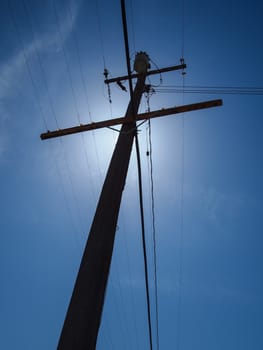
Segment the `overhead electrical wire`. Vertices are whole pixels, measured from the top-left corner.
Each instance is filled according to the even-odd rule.
[[[100,42],[101,49],[102,55],[103,65],[105,80],[109,73],[109,72],[106,65],[105,51],[104,44],[102,27],[101,20],[101,15],[100,13],[98,0],[96,0],[95,7],[96,5],[96,15],[97,19],[98,27]],[[108,105],[111,119],[112,119],[112,106],[111,93],[109,83],[107,86],[108,101]]]
[[[20,42],[25,63],[32,85],[37,102],[43,121],[45,128],[48,129],[47,120],[44,113],[40,100],[40,98],[37,92],[38,90],[34,80],[33,75],[23,42],[21,34],[19,29],[14,15],[10,3],[9,6],[9,12],[18,38]],[[59,183],[61,184],[62,190],[63,195],[66,203],[66,207],[69,213],[69,218],[70,216],[72,224],[74,231],[78,232],[74,224],[72,213],[66,196],[66,192],[63,184],[61,171],[60,173],[57,160],[55,157],[55,165],[58,176],[60,179]],[[41,70],[43,76],[46,89],[48,89],[48,87],[43,68],[41,61],[40,55],[37,48],[35,44],[35,36],[33,26],[30,20],[30,26],[32,34],[34,48]],[[52,113],[54,116],[57,127],[58,127],[58,121],[55,114],[54,110],[52,107],[52,103],[49,93],[48,98]],[[24,0],[23,0],[22,5],[23,3],[24,10],[29,19],[30,19],[29,13],[26,4]],[[79,249],[79,244],[77,244],[77,245]]]
[[[182,8],[182,24],[181,22],[182,26],[181,31],[182,32],[181,35],[182,36],[181,41],[181,58],[184,59],[185,43],[185,0],[182,0],[181,4]]]
[[[56,125],[57,128],[59,128],[58,124],[58,120],[55,111],[54,105],[51,96],[47,80],[42,61],[41,56],[39,52],[39,50],[36,44],[36,36],[34,27],[31,18],[28,7],[25,0],[22,0],[23,7],[27,17],[28,17],[29,23],[30,28],[33,41],[33,45],[34,49],[39,65],[43,79],[45,87],[47,94],[48,101],[50,106],[51,112],[54,118]]]
[[[78,37],[76,34],[74,29],[72,29],[73,40],[75,48],[78,63],[81,79],[82,84],[84,92],[84,93],[86,100],[90,122],[92,122],[89,99],[88,90],[86,80],[84,76],[84,71],[82,61],[80,57],[80,47]],[[73,15],[71,7],[71,5],[69,2],[68,8],[71,22],[71,26],[73,27]]]
[[[75,42],[76,49],[82,80],[82,82],[85,94],[88,111],[89,118],[90,122],[94,122],[92,120],[90,106],[90,101],[88,93],[87,82],[85,78],[84,73],[82,61],[80,57],[79,43],[77,35],[76,35],[74,29],[73,31],[73,35]],[[96,159],[99,176],[101,177],[101,182],[102,180],[102,171],[100,167],[100,162],[97,143],[96,139],[95,132],[94,130],[91,130],[95,151],[95,157]],[[83,133],[81,133],[83,141],[85,152],[85,157],[88,158],[87,152],[87,148],[85,146],[84,141],[84,137]],[[105,63],[104,51],[103,44],[103,38],[101,37],[102,47],[103,57],[104,65]],[[71,7],[69,3],[69,8],[70,12],[71,20],[73,20]],[[100,30],[100,34],[102,37],[102,34]],[[94,197],[95,199],[95,194]]]
[[[19,43],[20,43],[24,60],[25,64],[33,89],[36,101],[36,103],[39,109],[45,128],[47,129],[47,121],[40,99],[38,92],[37,86],[34,80],[33,75],[25,49],[20,30],[19,30],[17,22],[11,6],[10,2],[8,2],[8,7],[11,20],[15,29],[16,34],[18,38]]]
[[[104,72],[105,79],[109,73],[106,67],[106,61],[104,43],[102,26],[101,21],[101,17],[98,0],[96,0],[95,3],[96,9],[96,13],[98,28],[100,42]],[[124,301],[122,292],[121,291],[121,287],[118,267],[117,269],[117,277],[121,298],[120,298],[123,304],[123,311],[125,308]],[[112,108],[111,93],[109,85],[108,86],[108,100],[110,112],[110,116],[112,117]],[[128,323],[126,322],[120,322],[120,324],[121,330],[123,326],[125,332],[123,332],[123,334],[125,333],[129,336],[128,328],[124,325]],[[137,328],[135,325],[136,337],[136,341],[138,341]],[[125,336],[122,338],[127,340],[130,339]],[[112,128],[108,128],[117,131],[120,131]],[[116,306],[118,310],[117,302]],[[125,344],[124,343],[126,349],[126,342]],[[124,314],[122,315],[126,318]]]
[[[115,309],[117,316],[119,326],[119,330],[121,334],[122,332],[123,345],[122,345],[125,349],[129,350],[127,347],[127,343],[130,335],[129,332],[127,325],[127,321],[124,311],[123,313],[123,309],[121,313],[121,304],[124,304],[122,294],[120,290],[121,289],[120,285],[120,281],[118,281],[119,286],[118,287],[117,289],[119,290],[120,294],[121,297],[117,296],[118,295],[114,292],[114,288],[112,288],[112,296],[113,294],[112,301],[113,299],[115,305]],[[113,281],[113,278],[111,278],[111,281]],[[117,276],[118,274],[118,269],[117,271]],[[121,303],[120,301],[121,298]]]
[[[96,11],[96,15],[98,28],[100,43],[101,50],[102,54],[102,57],[105,79],[109,73],[106,67],[106,63],[105,50],[104,43],[102,26],[101,21],[101,16],[99,6],[99,1],[97,0],[95,1]],[[123,310],[125,310],[123,295],[121,291],[121,286],[118,267],[117,268],[117,279],[119,287],[118,289],[120,292],[121,298],[120,298],[123,304]],[[111,119],[112,117],[112,105],[110,88],[108,85],[108,100]],[[125,322],[120,322],[120,326],[121,330],[123,328],[122,332],[127,334],[129,337],[129,333],[127,327],[126,328],[127,321]],[[115,295],[115,293],[113,293],[115,298],[116,306],[116,307],[118,311],[119,309],[117,305],[117,299]],[[118,132],[119,130],[112,128],[108,128]],[[125,336],[122,338],[127,340],[130,338]],[[126,320],[126,316],[123,312],[123,316]],[[137,335],[137,331],[136,330],[136,341],[138,337]],[[125,342],[125,349],[126,347],[127,346]],[[137,326],[135,329],[137,330]],[[121,315],[120,311],[119,314]]]
[[[77,57],[77,60],[81,78],[82,86],[83,86],[84,94],[88,111],[89,119],[90,123],[92,123],[91,113],[90,108],[89,97],[87,85],[86,80],[84,76],[84,71],[82,61],[80,55],[79,41],[74,29],[72,31],[73,36],[73,40]],[[89,172],[90,172],[90,168],[91,168],[87,151],[87,148],[85,144],[85,139],[83,133],[81,133],[81,136],[84,153],[85,158],[86,162]],[[92,135],[95,149],[95,152],[97,163],[99,173],[101,176],[101,170],[99,165],[99,161],[97,145],[94,130],[91,130]],[[71,26],[73,27],[73,15],[71,7],[71,5],[69,2],[68,8],[71,22]],[[92,187],[91,185],[94,202],[95,200],[95,194],[93,181],[93,177],[91,177]]]
[[[134,17],[133,0],[130,0],[130,9],[131,17],[130,15],[131,20],[131,24],[132,38],[133,48],[133,52],[135,52],[136,51],[135,38],[136,40],[135,35],[134,18]]]
[[[136,312],[135,299],[133,289],[133,285],[131,276],[132,276],[131,272],[130,255],[128,248],[127,241],[127,235],[125,234],[122,235],[124,241],[125,251],[125,255],[127,259],[128,274],[129,278],[129,283],[131,287],[132,288],[129,288],[131,294],[131,298],[132,304],[133,313],[135,317],[133,317],[134,323],[134,327],[136,338],[136,349],[139,349],[139,341],[138,332],[137,317]],[[122,213],[119,213],[122,215],[122,219],[124,232],[126,232],[125,220],[125,216],[123,211]]]
[[[183,273],[183,251],[184,243],[183,245],[184,237],[184,190],[185,156],[185,147],[184,143],[185,137],[185,125],[184,112],[182,115],[181,139],[181,177],[180,200],[180,208],[179,217],[180,215],[179,224],[179,266],[178,289],[178,298],[177,321],[177,339],[176,337],[177,350],[181,350],[181,343],[182,335],[181,337],[182,325],[181,315],[182,313],[182,295]],[[185,75],[182,75],[182,79],[183,81],[182,86],[183,92],[185,85]],[[183,93],[182,102],[184,105],[184,95]]]
[[[57,8],[54,0],[53,1],[53,10],[57,28],[57,30],[61,44],[62,51],[65,62],[66,69],[68,74],[69,82],[70,87],[75,109],[76,113],[76,117],[79,124],[81,124],[80,114],[77,101],[75,89],[73,83],[73,79],[70,68],[69,61],[64,45],[62,31]],[[83,86],[87,103],[89,116],[91,121],[91,117],[89,105],[89,101],[86,83],[84,77],[83,69],[80,57],[78,42],[74,31],[73,29],[73,39],[77,56],[77,60],[79,67]],[[83,134],[80,135],[80,136],[83,147],[84,155],[88,170],[90,171],[90,166],[87,151]],[[100,176],[101,174],[99,163],[98,154],[94,135],[93,134],[94,139],[95,149],[97,162]],[[70,16],[71,24],[73,24],[73,17],[72,12],[70,4],[68,10]],[[79,208],[79,206],[76,195],[75,191],[73,190],[73,194],[75,199],[76,205]],[[95,201],[94,183],[92,189],[93,197]],[[72,184],[72,188],[74,190],[72,178],[70,176],[70,183]],[[80,222],[82,221],[80,213],[80,209],[78,208]],[[68,160],[67,162],[67,167],[69,168]],[[85,229],[81,230],[85,233]]]
[[[141,220],[142,233],[143,249],[144,260],[145,276],[146,288],[147,306],[148,324],[149,330],[150,350],[154,349],[153,348],[152,334],[151,317],[150,299],[149,284],[147,256],[146,244],[145,233],[144,214],[143,203],[142,179],[141,164],[139,149],[138,137],[137,136],[135,140],[136,148],[137,163],[138,173],[139,195],[140,208]]]
[[[98,0],[95,1],[96,5],[96,13],[98,25],[99,35],[101,48],[102,54],[104,70],[106,67],[105,52],[104,48],[104,44],[102,32],[102,27],[101,23],[99,7],[98,2]]]
[[[234,87],[222,86],[199,86],[189,85],[182,88],[182,86],[176,85],[163,85],[163,86],[156,89],[155,91],[159,93],[189,93],[196,94],[194,93],[203,94],[217,94],[240,95],[253,95],[257,96],[263,95],[263,87],[242,87],[238,86]]]
[[[155,312],[156,334],[156,349],[159,350],[159,343],[160,345],[159,336],[159,318],[158,295],[158,288],[157,265],[157,259],[156,236],[155,213],[155,205],[154,190],[153,171],[152,142],[151,123],[151,119],[148,119],[148,126],[147,128],[148,134],[146,138],[147,150],[146,154],[148,158],[148,167],[149,177],[150,195],[151,211],[152,219],[152,227],[153,249],[153,253],[154,275],[154,289],[155,293],[154,297],[155,301]],[[148,89],[146,89],[146,94],[147,112],[150,112],[150,98],[155,91],[150,85]]]
[[[115,255],[116,262],[115,267],[116,265],[115,269],[117,278],[116,278],[118,285],[119,296],[118,300],[122,306],[122,313],[124,322],[123,323],[124,328],[128,337],[125,337],[126,341],[127,339],[127,342],[130,337],[129,327],[127,327],[128,323],[128,316],[125,302],[124,301],[124,296],[122,290],[120,278],[120,272],[119,268],[120,264],[118,262],[118,258],[116,253]]]
[[[155,307],[156,335],[156,349],[159,350],[159,343],[160,345],[159,336],[159,317],[158,296],[158,288],[157,267],[157,261],[156,240],[156,235],[155,214],[155,205],[154,192],[153,171],[152,149],[151,123],[150,118],[148,121],[148,129],[149,145],[149,149],[148,153],[149,157],[150,181],[151,204],[152,219],[153,241],[153,248],[154,254],[153,258],[154,262],[154,278],[155,300]]]
[[[57,128],[59,129],[58,119],[55,110],[52,98],[51,97],[50,91],[46,75],[39,50],[36,44],[36,35],[35,30],[28,7],[28,5],[25,0],[22,0],[23,7],[26,14],[28,18],[32,37],[33,39],[33,45],[36,56],[39,64],[47,95],[48,100],[52,114],[54,118]],[[61,138],[60,143],[62,147],[63,152],[63,156],[67,170],[70,184],[73,196],[79,219],[78,220],[79,224],[81,221],[81,213],[75,190],[73,184],[72,174],[66,154],[64,146]],[[80,228],[81,232],[84,233],[84,227]],[[63,190],[64,196],[66,192],[63,185]],[[73,222],[72,212],[70,216]],[[70,208],[69,204],[67,204],[70,212]],[[80,247],[80,243],[77,245]],[[58,167],[58,163],[56,166]],[[61,174],[60,172],[60,176],[62,176]],[[62,180],[61,183],[63,184]],[[89,168],[89,164],[88,165]]]
[[[181,178],[180,201],[180,210],[179,215],[180,215],[179,238],[179,266],[178,289],[178,297],[177,320],[177,325],[176,344],[177,350],[181,350],[182,334],[181,336],[182,328],[182,295],[183,273],[183,251],[184,243],[183,245],[184,237],[184,191],[185,155],[185,147],[184,143],[185,139],[185,124],[184,113],[182,114],[181,143]],[[182,29],[181,58],[181,62],[184,63],[185,39],[185,0],[182,0],[181,7],[182,5]],[[182,97],[182,104],[184,104],[185,84],[185,73],[186,72],[182,71],[182,84],[181,89],[183,94]]]
[[[57,29],[61,43],[61,47],[65,62],[65,64],[69,80],[69,83],[73,99],[74,105],[76,112],[76,116],[79,123],[80,124],[81,124],[80,115],[78,106],[77,101],[75,90],[73,85],[73,81],[72,74],[71,74],[69,62],[64,45],[60,22],[58,13],[57,8],[55,2],[55,0],[52,1],[53,7],[54,15],[57,27]]]
[[[153,350],[152,334],[151,315],[149,289],[148,269],[147,262],[147,256],[145,234],[145,227],[144,216],[143,201],[142,180],[141,163],[139,145],[137,132],[135,132],[135,137],[136,153],[138,174],[139,196],[141,222],[143,249],[144,262],[145,278],[146,290],[147,312],[148,320],[149,336],[150,350]],[[126,61],[129,79],[129,88],[131,101],[133,104],[133,91],[131,75],[131,71],[130,58],[128,38],[127,26],[125,4],[125,0],[121,0],[121,6],[123,26],[124,37],[125,47]]]

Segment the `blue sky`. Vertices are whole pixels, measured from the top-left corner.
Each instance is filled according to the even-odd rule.
[[[105,65],[112,77],[126,74],[126,68],[119,1],[54,1],[13,0],[0,2],[0,43],[0,174],[1,178],[0,291],[0,349],[55,350],[104,177],[117,136],[116,132],[107,129],[43,142],[39,137],[41,132],[109,118],[123,116],[130,97],[116,86],[111,86],[112,104],[108,102],[107,90],[103,82],[103,70]],[[262,157],[262,96],[155,93],[150,100],[151,110],[223,97],[223,107],[152,120],[153,170],[156,226],[160,349],[196,350],[259,350],[263,349],[262,330],[263,313],[262,250],[262,180],[263,176]],[[185,85],[263,87],[262,13],[263,5],[261,1],[241,2],[236,0],[220,1],[149,1],[127,0],[127,10],[131,57],[136,51],[145,50],[159,68],[178,63],[183,54],[187,65]],[[148,349],[147,320],[139,210],[136,162],[133,153],[123,197],[107,294],[97,349]],[[147,123],[140,127],[139,139],[141,147],[145,215],[153,320],[154,350],[156,346],[153,271],[153,248],[147,150]],[[184,85],[181,72],[163,74],[163,85]],[[147,105],[144,97],[139,111],[145,112]],[[160,78],[151,76],[151,83],[158,85]]]

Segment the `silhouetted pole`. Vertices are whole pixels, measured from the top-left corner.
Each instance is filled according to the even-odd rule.
[[[134,136],[136,132],[136,122],[134,121],[122,126],[109,167],[99,200],[77,277],[58,345],[58,350],[94,350],[96,347],[97,336],[99,329],[103,307],[105,294],[111,261],[118,217],[122,194],[124,188],[132,147]],[[133,105],[130,101],[125,117],[130,119],[137,113],[142,95],[145,88],[145,79],[148,65],[146,61],[145,68],[145,72],[139,75],[133,95]]]
[[[149,56],[144,52],[138,52],[135,59],[134,68],[137,73],[104,81],[108,83],[119,82],[123,79],[137,78],[137,82],[125,115],[124,117],[52,131],[48,131],[40,135],[42,140],[63,136],[118,124],[123,124],[115,147],[90,231],[71,298],[57,348],[59,350],[95,350],[102,313],[105,295],[112,255],[120,205],[128,169],[133,141],[136,132],[136,121],[191,111],[214,107],[222,105],[222,100],[215,100],[162,109],[147,113],[137,114],[142,94],[145,90],[145,79],[147,75],[157,74],[186,68],[185,64],[151,71],[146,71],[149,67]]]

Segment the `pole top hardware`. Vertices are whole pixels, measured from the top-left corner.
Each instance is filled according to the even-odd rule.
[[[151,67],[150,64],[150,60],[149,55],[145,52],[141,51],[137,53],[136,54],[134,64],[134,69],[138,74],[142,74],[147,72],[147,70]]]
[[[147,76],[157,74],[168,72],[176,70],[182,70],[186,68],[186,64],[184,63],[182,64],[159,69],[150,70],[146,72],[145,72]],[[104,81],[105,84],[115,83],[113,82],[128,80],[130,76],[126,75],[124,76],[122,76],[114,78],[108,79],[106,78]],[[141,73],[132,73],[130,77],[133,79],[134,78],[138,78]],[[144,61],[144,65],[146,65],[146,61]],[[148,56],[148,55],[144,53],[144,54]],[[142,59],[145,60],[145,59],[146,58]],[[148,63],[149,65],[149,60]]]

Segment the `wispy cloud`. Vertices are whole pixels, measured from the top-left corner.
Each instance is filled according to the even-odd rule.
[[[15,16],[13,19],[14,24],[20,44],[19,48],[16,49],[14,54],[8,58],[5,62],[0,63],[0,143],[0,157],[1,157],[6,147],[6,139],[5,130],[3,126],[9,117],[7,106],[8,99],[16,96],[21,88],[18,84],[23,74],[30,74],[32,82],[38,81],[39,77],[34,77],[30,63],[31,58],[36,56],[40,58],[46,52],[52,51],[57,52],[66,41],[74,29],[81,5],[81,2],[72,1],[69,3],[70,9],[68,12],[68,8],[64,9],[64,14],[60,15],[56,25],[59,25],[59,31],[61,35],[58,35],[58,31],[54,32],[48,31],[36,36],[32,30],[31,40],[26,43],[22,41],[23,34],[17,24]]]
[[[63,45],[70,35],[75,25],[80,7],[80,2],[73,2],[70,5],[71,13],[70,20],[67,12],[64,16],[60,16],[60,21],[59,25],[62,38],[63,41],[58,40],[58,36],[52,32],[47,32],[38,37],[34,36],[30,41],[25,44],[21,42],[21,46],[12,57],[0,65],[0,98],[1,118],[6,117],[6,113],[3,113],[3,99],[15,93],[17,84],[18,77],[29,68],[27,65],[33,55],[40,55],[49,50],[58,50],[62,44]],[[18,33],[18,37],[22,37],[22,33]],[[17,32],[21,29],[17,28]]]

